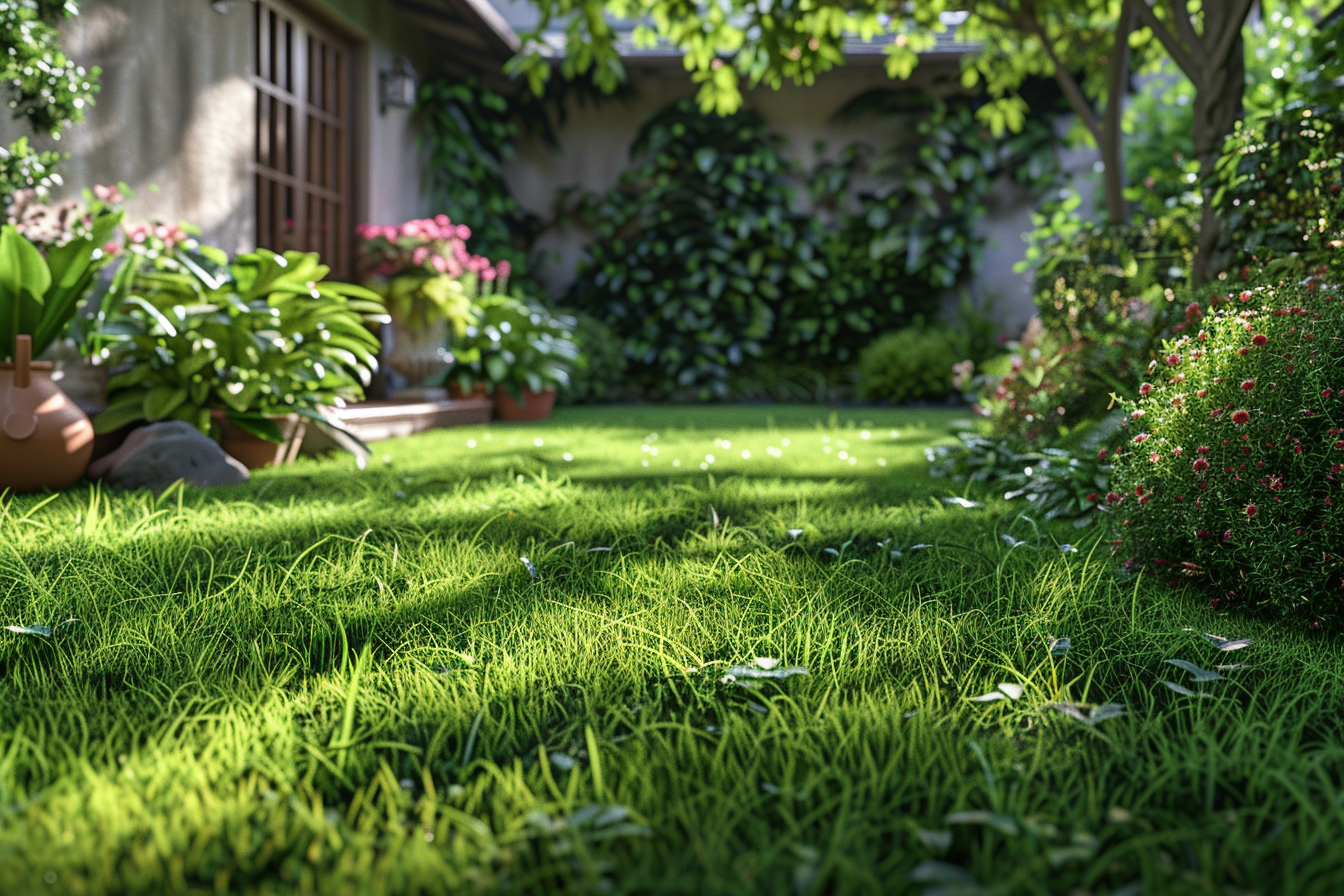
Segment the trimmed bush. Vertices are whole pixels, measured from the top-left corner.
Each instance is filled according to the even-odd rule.
[[[887,400],[894,404],[926,398],[940,398],[946,396],[952,389],[952,366],[964,358],[963,339],[950,329],[942,326],[908,327],[880,337],[861,352],[859,360],[859,393],[861,398],[874,401]]]
[[[1123,549],[1133,562],[1171,574],[1195,577],[1215,588],[1214,605],[1229,600],[1270,605],[1284,612],[1300,610],[1322,613],[1337,609],[1344,595],[1344,515],[1340,511],[1344,464],[1344,301],[1336,291],[1309,280],[1305,285],[1263,287],[1219,297],[1197,311],[1202,329],[1165,343],[1162,358],[1153,361],[1138,400],[1128,406],[1123,449],[1115,467],[1110,503],[1118,505]]]
[[[601,321],[589,315],[580,313],[575,315],[576,325],[573,331],[574,340],[579,347],[580,355],[570,376],[569,385],[559,393],[561,403],[568,404],[610,401],[626,392],[624,380],[628,364],[622,349],[621,340],[611,328]]]

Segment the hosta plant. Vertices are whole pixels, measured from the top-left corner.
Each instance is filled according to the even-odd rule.
[[[378,342],[365,324],[385,319],[379,297],[360,287],[324,280],[328,270],[314,253],[255,251],[228,262],[218,250],[200,252],[176,251],[171,263],[118,272],[128,285],[120,307],[101,326],[97,341],[106,347],[111,371],[108,408],[93,421],[99,432],[108,432],[137,421],[185,420],[207,434],[213,430],[212,411],[217,410],[241,427],[263,438],[280,441],[280,431],[273,418],[295,413],[331,429],[336,426],[323,409],[359,399],[377,365]],[[128,253],[127,265],[142,265],[144,257]]]
[[[1323,614],[1339,608],[1344,594],[1344,493],[1344,301],[1336,289],[1313,280],[1302,284],[1264,286],[1221,296],[1201,310],[1199,331],[1168,341],[1139,390],[1140,398],[1126,406],[1125,448],[1117,462],[1108,501],[1117,507],[1124,556],[1159,573],[1194,577],[1212,586],[1215,605],[1231,600]]]

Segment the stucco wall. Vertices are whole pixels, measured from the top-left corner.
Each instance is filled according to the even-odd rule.
[[[255,247],[255,206],[253,176],[255,93],[247,78],[253,69],[253,4],[234,0],[217,10],[206,0],[83,0],[80,16],[66,27],[66,50],[79,64],[102,67],[101,90],[84,123],[69,130],[56,147],[71,154],[60,170],[65,181],[64,195],[76,195],[91,184],[125,182],[136,193],[127,210],[130,220],[188,221],[202,227],[204,239],[234,252]],[[356,153],[354,219],[396,222],[428,213],[414,134],[407,109],[378,109],[378,74],[402,54],[425,64],[421,35],[399,23],[389,4],[371,0],[335,0],[327,3],[293,2],[295,10],[352,39],[358,49],[354,120]],[[0,137],[8,141],[21,132],[13,122],[0,122]]]
[[[601,192],[613,186],[629,163],[627,150],[642,120],[660,105],[694,94],[696,88],[681,70],[634,70],[630,74],[636,96],[632,101],[573,107],[561,132],[558,152],[533,141],[523,143],[516,158],[505,165],[505,178],[522,205],[549,219],[558,187],[575,186],[583,190]],[[816,141],[825,142],[827,155],[834,157],[848,144],[860,139],[880,148],[889,136],[863,123],[837,124],[830,119],[850,99],[868,90],[894,86],[878,66],[845,66],[820,77],[812,87],[786,86],[777,91],[760,89],[749,92],[746,99],[787,142],[788,151],[806,170],[817,163]],[[1025,256],[1024,234],[1031,228],[1031,202],[1024,192],[1006,183],[994,196],[980,230],[986,241],[984,260],[971,292],[1013,336],[1034,313],[1028,275],[1014,273],[1013,266]],[[542,283],[554,294],[561,294],[571,281],[590,235],[581,231],[552,229],[540,239]],[[923,64],[908,86],[939,92],[955,89],[955,64]],[[955,314],[957,299],[949,296],[948,315]],[[1074,161],[1077,168],[1090,167],[1089,158]]]

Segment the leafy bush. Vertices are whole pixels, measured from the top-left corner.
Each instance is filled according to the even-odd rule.
[[[564,403],[583,403],[609,400],[624,393],[623,382],[628,363],[622,350],[619,338],[610,327],[590,315],[582,314],[575,316],[573,335],[579,354],[569,378],[569,385],[559,396]]]
[[[108,383],[109,407],[93,421],[98,432],[110,432],[137,421],[184,420],[204,432],[212,432],[211,409],[222,410],[237,425],[264,438],[280,441],[280,431],[271,418],[294,413],[330,428],[336,425],[323,414],[322,407],[360,399],[377,365],[378,342],[365,323],[386,319],[378,296],[360,287],[324,280],[329,270],[314,254],[260,250],[230,259],[219,249],[170,247],[171,255],[128,252],[107,303],[119,303],[108,310],[93,341],[105,348],[112,374]]]
[[[466,326],[464,337],[454,342],[452,366],[445,370],[440,381],[454,383],[468,396],[482,383],[491,394],[499,386],[521,400],[521,391],[525,388],[537,393],[566,386],[579,350],[572,337],[574,318],[553,315],[541,305],[505,294],[493,294],[479,298],[475,305],[475,320]]]
[[[702,397],[727,396],[730,371],[748,358],[763,355],[774,331],[781,306],[797,291],[814,289],[827,272],[818,255],[819,233],[814,221],[796,211],[781,139],[769,131],[758,114],[744,111],[728,117],[700,114],[689,100],[658,109],[642,126],[630,150],[637,163],[588,213],[598,231],[569,295],[569,303],[600,318],[622,336],[634,379],[655,392],[689,391]]]
[[[100,69],[87,70],[71,62],[60,49],[60,22],[77,14],[76,4],[59,0],[17,2],[0,2],[0,83],[6,84],[10,108],[36,132],[58,138],[65,127],[82,120],[85,109],[92,105]],[[24,137],[6,147],[0,145],[0,200],[6,205],[14,192],[30,188],[43,197],[52,186],[62,183],[54,168],[63,156],[57,151],[34,151]]]
[[[859,395],[866,400],[886,400],[896,404],[924,398],[939,398],[947,395],[952,389],[953,366],[964,358],[964,342],[948,327],[934,325],[909,327],[880,337],[861,352],[859,359]]]
[[[1203,310],[1202,331],[1169,341],[1135,402],[1128,404],[1127,446],[1117,461],[1110,501],[1118,504],[1125,521],[1121,529],[1124,551],[1140,563],[1201,578],[1218,591],[1216,602],[1227,599],[1271,605],[1283,611],[1309,608],[1317,613],[1337,610],[1344,591],[1344,558],[1339,554],[1344,525],[1339,486],[1344,477],[1344,303],[1336,289],[1314,280],[1303,284],[1263,286],[1228,295]]]
[[[832,274],[811,291],[792,294],[781,318],[777,352],[787,359],[825,364],[849,361],[878,334],[901,328],[919,317],[936,315],[945,293],[972,280],[984,243],[975,226],[984,217],[989,196],[1002,176],[1038,191],[1053,181],[1057,172],[1049,127],[1040,122],[1028,122],[1022,133],[1005,139],[992,138],[968,101],[947,102],[906,91],[879,89],[860,94],[837,113],[837,119],[870,121],[895,126],[895,139],[874,156],[872,148],[860,142],[845,148],[838,161],[821,163],[811,175],[811,195],[823,227],[822,256]],[[860,189],[859,182],[877,185]]]

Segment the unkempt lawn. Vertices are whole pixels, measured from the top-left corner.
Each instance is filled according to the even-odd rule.
[[[983,508],[944,502],[957,486],[927,477],[923,448],[947,437],[957,414],[793,407],[567,410],[545,425],[459,429],[379,445],[366,472],[347,458],[301,462],[234,490],[128,494],[79,487],[53,498],[23,496],[0,506],[0,625],[54,627],[55,634],[0,632],[0,893],[515,893],[1337,894],[1344,891],[1344,658],[1337,643],[1284,625],[1213,613],[1196,593],[1118,577],[1104,528],[1047,527],[985,492]],[[1253,643],[1222,651],[1205,634]]]

